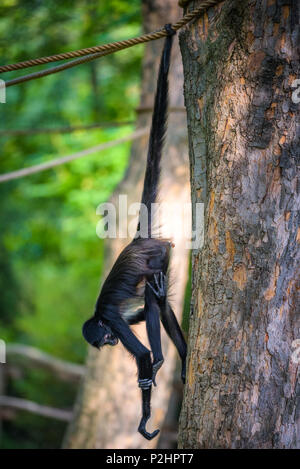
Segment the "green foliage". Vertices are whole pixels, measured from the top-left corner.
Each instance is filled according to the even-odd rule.
[[[65,165],[18,180],[0,184],[1,209],[0,214],[1,237],[0,244],[0,338],[36,346],[63,359],[79,362],[84,362],[86,347],[81,335],[81,324],[92,312],[99,288],[103,256],[103,242],[96,237],[96,226],[99,220],[96,211],[98,205],[107,200],[125,171],[130,147],[128,143],[77,160]],[[7,89],[7,104],[0,104],[1,129],[69,126],[104,121],[133,120],[139,94],[140,66],[143,48],[139,46],[51,76]],[[2,0],[0,7],[0,52],[3,64],[131,37],[140,33],[140,2],[81,0],[51,0],[44,2],[33,0]],[[6,172],[40,163],[59,156],[64,156],[126,135],[132,131],[132,126],[98,129],[67,134],[43,134],[18,137],[1,136],[0,174]],[[2,447],[59,447],[65,425],[21,412],[15,422],[6,423]],[[8,382],[10,394],[57,407],[71,407],[75,392],[56,391],[51,383],[53,379],[35,371],[27,372],[21,381]],[[31,68],[3,75],[6,80],[29,72]],[[17,435],[13,442],[11,434]]]

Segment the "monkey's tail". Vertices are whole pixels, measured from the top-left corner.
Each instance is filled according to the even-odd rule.
[[[148,237],[151,237],[152,232],[151,227],[152,222],[151,211],[151,204],[155,202],[157,198],[158,188],[160,173],[160,164],[167,122],[168,96],[168,75],[173,36],[176,32],[172,30],[171,25],[167,24],[165,28],[168,33],[165,42],[161,58],[158,77],[154,106],[147,158],[147,163],[144,181],[144,185],[142,197],[142,203],[147,207],[148,229]],[[140,225],[143,220],[141,216],[143,212],[141,209],[139,221],[137,230],[140,231]]]

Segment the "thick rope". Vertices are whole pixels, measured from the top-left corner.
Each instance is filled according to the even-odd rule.
[[[143,43],[158,39],[168,35],[168,33],[165,28],[163,28],[155,32],[150,33],[134,38],[102,45],[54,55],[3,66],[0,67],[0,73],[21,69],[34,66],[71,58],[85,56],[83,58],[75,60],[70,63],[65,64],[46,70],[14,79],[6,82],[6,87],[12,86],[20,83],[52,74],[75,66],[115,52],[121,50]],[[204,0],[199,7],[186,15],[172,26],[173,30],[177,31],[197,16],[202,13],[210,7],[224,0]]]
[[[93,60],[100,57],[111,54],[113,51],[107,51],[105,52],[100,52],[93,54],[88,55],[63,64],[51,68],[16,78],[5,82],[5,86],[6,88],[28,81],[46,76],[57,73],[59,72],[73,67]]]
[[[64,164],[76,159],[89,155],[93,153],[107,149],[125,142],[134,140],[142,137],[149,134],[150,128],[142,128],[137,130],[129,135],[109,142],[100,144],[95,146],[64,157],[61,157],[36,165],[0,175],[0,183],[11,180],[16,179],[30,175],[36,173]]]

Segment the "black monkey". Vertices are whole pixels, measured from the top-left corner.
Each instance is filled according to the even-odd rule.
[[[99,348],[106,344],[116,345],[119,339],[130,353],[135,357],[138,369],[138,382],[142,392],[142,409],[143,413],[138,430],[144,437],[150,440],[158,434],[159,429],[149,434],[146,430],[146,424],[150,416],[151,385],[156,385],[155,380],[156,374],[163,363],[160,332],[160,317],[165,330],[176,346],[182,361],[182,380],[185,381],[186,344],[183,335],[167,298],[167,284],[166,280],[171,244],[168,240],[160,239],[151,237],[151,205],[157,198],[161,156],[166,127],[168,100],[168,77],[173,31],[169,25],[165,25],[167,35],[161,58],[151,131],[150,135],[142,202],[147,207],[148,219],[148,238],[141,238],[139,233],[140,219],[136,235],[132,242],[122,251],[105,281],[96,303],[94,316],[83,324],[83,336],[92,345]],[[152,363],[150,352],[134,335],[129,326],[145,320],[146,327],[153,357]],[[132,311],[132,304],[137,300],[144,303],[144,308]]]

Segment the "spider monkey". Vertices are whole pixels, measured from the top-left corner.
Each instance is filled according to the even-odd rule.
[[[175,33],[169,25],[164,26],[168,34],[165,41],[160,64],[150,136],[142,199],[142,203],[147,207],[148,219],[148,238],[142,238],[139,233],[141,218],[140,213],[136,236],[128,246],[121,252],[104,283],[96,303],[94,315],[83,324],[83,335],[88,343],[99,349],[106,344],[113,346],[117,344],[119,339],[125,347],[136,359],[138,371],[138,384],[142,391],[142,416],[138,430],[146,439],[150,440],[158,434],[159,429],[149,434],[146,430],[146,424],[150,416],[151,387],[152,383],[156,386],[156,375],[164,361],[161,348],[160,325],[160,318],[167,333],[176,346],[182,361],[182,379],[185,383],[186,361],[186,343],[179,325],[167,298],[167,282],[166,278],[169,262],[171,243],[167,240],[151,237],[152,233],[151,204],[155,202],[157,197],[161,156],[166,128],[168,100],[168,74],[173,35]],[[141,321],[145,321],[153,358],[152,362],[150,351],[134,335],[129,326]],[[144,304],[143,308],[129,311],[127,306],[138,300]]]

